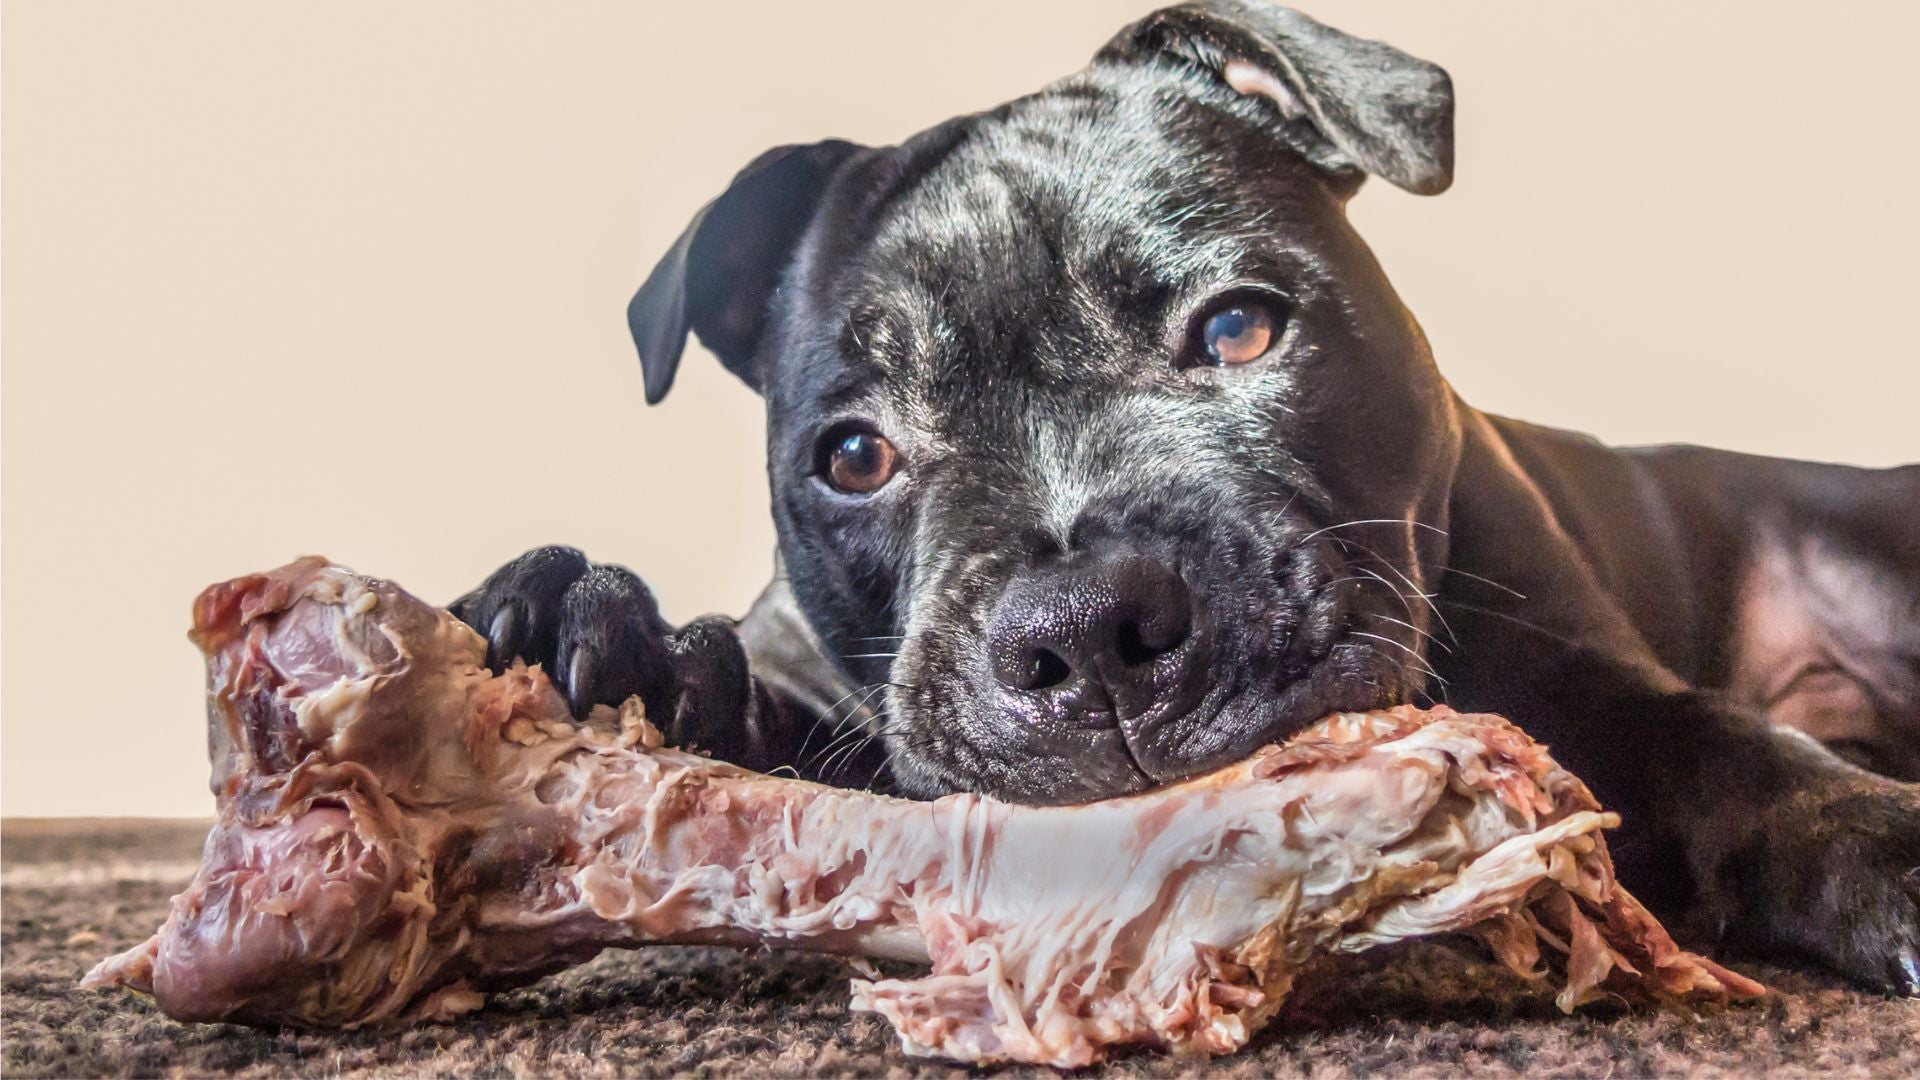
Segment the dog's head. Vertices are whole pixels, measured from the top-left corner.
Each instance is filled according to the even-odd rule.
[[[887,149],[832,142],[775,149],[753,163],[695,220],[629,308],[651,401],[667,392],[689,329],[768,401],[770,474],[783,555],[800,606],[855,679],[890,683],[884,733],[898,782],[912,793],[968,788],[1029,801],[1066,801],[1130,791],[1229,761],[1324,714],[1403,701],[1420,692],[1433,621],[1426,569],[1444,562],[1445,495],[1459,439],[1452,403],[1418,328],[1345,218],[1344,205],[1368,173],[1423,194],[1446,188],[1451,172],[1451,89],[1440,69],[1274,6],[1218,0],[1162,11],[1122,31],[1083,72],[993,111],[958,119]]]

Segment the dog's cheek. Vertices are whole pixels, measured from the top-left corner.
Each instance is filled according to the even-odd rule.
[[[901,559],[899,546],[892,538],[894,530],[883,508],[836,499],[821,492],[806,489],[781,493],[776,499],[776,521],[785,573],[801,606],[812,624],[829,639],[895,634],[895,604]],[[813,485],[817,482],[807,477],[798,484]]]

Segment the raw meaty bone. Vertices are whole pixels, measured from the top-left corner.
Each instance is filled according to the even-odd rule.
[[[668,942],[776,945],[931,963],[925,978],[854,980],[853,1006],[888,1018],[909,1050],[965,1060],[1083,1065],[1126,1043],[1217,1053],[1236,1050],[1277,1007],[1308,957],[1453,930],[1475,933],[1516,970],[1543,974],[1542,949],[1564,958],[1563,1008],[1606,991],[1715,998],[1761,994],[1758,984],[1681,949],[1614,880],[1600,830],[1615,820],[1541,748],[1500,718],[1403,709],[1336,716],[1235,766],[1151,793],[1072,808],[1024,808],[964,794],[924,804],[755,774],[664,746],[635,701],[578,725],[537,667],[489,675],[482,640],[458,621],[390,584],[310,559],[209,588],[197,601],[192,638],[209,656],[211,778],[220,811],[198,873],[155,938],[94,968],[84,984],[148,990],[172,1017],[342,1027],[453,1015],[481,1004],[481,991],[518,984],[613,948]]]

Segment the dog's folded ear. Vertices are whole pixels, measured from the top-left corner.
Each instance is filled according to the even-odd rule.
[[[1272,98],[1281,116],[1280,134],[1315,165],[1336,173],[1377,175],[1408,191],[1435,195],[1450,186],[1453,162],[1453,96],[1446,71],[1379,42],[1357,38],[1326,27],[1299,12],[1259,0],[1207,0],[1160,10],[1123,30],[1096,57],[1096,62],[1133,62],[1171,56],[1208,70],[1240,92]]]
[[[730,371],[758,390],[761,385],[752,363],[769,301],[785,272],[794,249],[809,224],[837,166],[863,148],[851,142],[832,140],[811,144],[786,146],[767,151],[742,170],[724,193],[698,213],[628,304],[628,323],[642,364],[647,402],[658,403],[671,387],[688,335],[691,329]]]

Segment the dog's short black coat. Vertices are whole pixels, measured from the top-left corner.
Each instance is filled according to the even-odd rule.
[[[1112,796],[1223,764],[1330,711],[1433,701],[1509,715],[1549,744],[1627,821],[1616,848],[1627,881],[1720,941],[1807,955],[1871,985],[1920,994],[1920,787],[1920,707],[1920,467],[1870,471],[1675,447],[1627,450],[1474,411],[1439,375],[1419,329],[1344,216],[1344,204],[1369,173],[1423,194],[1444,189],[1452,169],[1450,84],[1441,69],[1264,4],[1215,0],[1162,11],[1121,32],[1085,70],[1031,96],[880,149],[835,141],[770,150],[695,219],[629,308],[650,401],[666,394],[689,330],[768,402],[770,472],[784,573],[747,618],[667,626],[639,577],[562,547],[529,552],[455,605],[490,641],[496,665],[518,655],[550,666],[579,710],[639,692],[676,737],[743,762],[928,795],[965,788],[1038,803]],[[1254,364],[1208,364],[1194,337],[1209,312],[1237,303],[1271,314],[1276,341]],[[849,435],[888,439],[903,467],[869,494],[835,490],[824,471]]]

